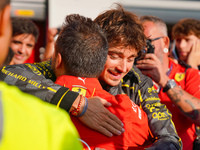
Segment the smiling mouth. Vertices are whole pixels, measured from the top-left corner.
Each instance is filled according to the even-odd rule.
[[[117,79],[121,79],[122,75],[121,73],[115,73],[111,71],[108,70],[108,71],[112,76],[112,78]]]
[[[24,57],[24,56],[16,54],[15,55],[14,57],[17,59],[23,59]]]

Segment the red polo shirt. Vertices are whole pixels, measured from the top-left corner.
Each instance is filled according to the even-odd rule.
[[[196,137],[195,130],[195,125],[185,116],[182,113],[171,101],[167,94],[163,92],[163,90],[162,89],[159,93],[159,97],[160,97],[162,103],[165,104],[172,114],[172,119],[174,123],[178,134],[182,140],[183,144],[183,150],[192,150],[193,148],[193,141],[194,141]],[[169,77],[170,79],[174,79],[176,81],[177,85],[181,86],[181,88],[195,97],[200,98],[200,75],[198,70],[196,69],[191,68],[187,69],[187,72],[185,67],[178,64],[175,64],[170,58],[169,65],[169,69],[170,67],[169,73]]]
[[[110,138],[105,136],[102,134],[85,126],[77,117],[71,116],[71,118],[77,129],[80,135],[81,139],[87,143],[92,150],[96,147],[104,148],[107,150],[126,149],[130,146],[132,147],[136,147],[143,144],[148,137],[149,134],[148,129],[148,121],[146,113],[137,105],[131,101],[127,95],[123,94],[118,95],[114,96],[103,90],[97,78],[83,78],[71,76],[64,75],[57,78],[56,83],[67,87],[74,91],[78,92],[87,97],[98,96],[105,99],[109,102],[112,103],[112,107],[106,107],[109,111],[116,115],[124,124],[125,132],[119,136],[114,136]],[[86,150],[88,148],[85,146]]]

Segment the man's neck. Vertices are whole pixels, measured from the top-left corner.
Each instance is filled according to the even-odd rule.
[[[169,68],[169,57],[167,55],[163,57],[162,66],[165,73],[167,73]]]

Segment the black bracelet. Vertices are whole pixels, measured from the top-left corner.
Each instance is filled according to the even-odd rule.
[[[88,105],[88,100],[85,96],[85,102],[83,110],[81,113],[82,114],[77,115],[77,117],[80,117],[84,115],[87,109]]]

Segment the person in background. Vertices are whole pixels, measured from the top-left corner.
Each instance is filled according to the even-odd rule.
[[[61,150],[72,149],[81,150],[82,146],[78,139],[79,137],[78,133],[75,127],[71,121],[69,115],[63,110],[47,103],[43,102],[39,99],[34,96],[21,92],[17,87],[8,85],[4,82],[0,80],[0,150],[34,150],[38,149],[47,150]],[[10,41],[12,32],[10,16],[10,11],[11,9],[9,0],[1,0],[0,3],[0,42],[0,67],[5,60],[9,50]]]
[[[148,138],[149,134],[148,129],[148,121],[146,113],[142,110],[137,105],[133,103],[127,95],[123,94],[118,95],[114,96],[102,89],[102,88],[97,78],[103,70],[107,57],[108,47],[108,43],[105,35],[101,28],[89,18],[84,17],[77,14],[73,14],[67,16],[64,24],[55,44],[55,50],[54,54],[52,58],[52,67],[56,75],[57,79],[55,83],[64,86],[69,87],[73,91],[77,91],[84,96],[88,97],[99,96],[105,99],[113,105],[107,109],[118,117],[124,124],[125,132],[118,136],[114,136],[110,138],[103,135],[98,132],[87,127],[83,123],[82,124],[78,118],[71,115],[71,118],[77,129],[80,135],[81,139],[88,144],[91,149],[99,147],[111,150],[120,149],[128,149],[129,146],[136,147],[143,145]],[[70,57],[73,52],[73,58]],[[75,111],[70,113],[77,113]],[[87,105],[87,102],[83,105]]]
[[[168,50],[170,41],[167,32],[167,27],[163,20],[154,16],[142,16],[140,19],[143,25],[145,34],[148,39],[155,48],[155,53],[147,53],[144,58],[138,61],[136,66],[142,71],[142,73],[152,78],[154,82],[154,87],[157,91],[162,103],[166,105],[169,110],[172,114],[172,119],[176,127],[178,135],[179,135],[183,143],[183,150],[193,150],[193,144],[195,137],[196,139],[195,129],[195,125],[200,125],[200,104],[199,106],[200,98],[200,76],[198,70],[191,68],[187,68],[182,65],[174,63],[168,56]]]
[[[141,23],[136,15],[124,10],[122,6],[116,8],[101,14],[94,20],[99,24],[106,34],[109,45],[109,50],[106,63],[104,69],[99,78],[99,80],[104,89],[113,95],[126,93],[134,103],[141,107],[147,114],[152,137],[151,140],[152,146],[148,149],[182,149],[181,141],[171,120],[171,114],[168,110],[165,105],[162,105],[156,91],[153,87],[152,79],[142,74],[140,70],[133,66],[136,53],[138,51],[145,45],[145,37]],[[30,93],[44,100],[57,105],[62,97],[63,98],[59,106],[70,112],[71,106],[76,108],[80,98],[76,95],[77,100],[76,105],[70,101],[71,97],[74,93],[66,88],[53,83],[56,79],[55,75],[51,67],[51,61],[48,61],[40,63],[5,66],[0,73],[0,79],[8,83],[9,84],[16,85],[22,90],[28,93]],[[90,127],[110,137],[114,134],[118,135],[122,133],[120,121],[114,121],[117,119],[113,115],[107,112],[100,101],[92,101],[88,99],[88,108],[83,116],[78,118],[84,123]],[[26,82],[32,78],[34,82]],[[20,75],[19,79],[13,75]]]
[[[196,19],[194,19],[186,18],[179,21],[173,26],[172,31],[172,38],[174,41],[174,49],[171,50],[170,57],[175,58],[179,61],[182,61],[179,63],[185,63],[190,66],[187,67],[190,67],[195,68],[200,70],[200,27],[200,21]]]
[[[13,29],[11,41],[10,46],[14,53],[14,56],[11,62],[10,63],[11,65],[16,64],[28,63],[27,61],[30,57],[32,54],[32,52],[37,41],[39,36],[39,30],[35,23],[30,19],[26,18],[13,18],[12,21],[12,25]]]

